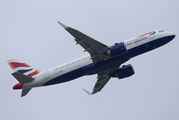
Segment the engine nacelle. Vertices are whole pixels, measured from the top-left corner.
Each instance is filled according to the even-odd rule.
[[[118,79],[120,79],[132,76],[134,73],[135,73],[133,68],[131,64],[127,65],[124,65],[120,68],[118,69],[114,75],[114,77],[118,77]]]
[[[127,49],[124,43],[125,42],[120,42],[122,43],[117,43],[109,48],[107,52],[108,55],[111,55],[111,57],[118,55],[119,55],[123,54],[127,52]]]

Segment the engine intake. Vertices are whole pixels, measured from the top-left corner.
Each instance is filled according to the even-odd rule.
[[[127,52],[127,49],[124,43],[125,42],[120,42],[122,43],[117,43],[108,49],[107,54],[107,55],[111,55],[111,57],[118,55],[119,55],[123,54]]]
[[[118,77],[118,79],[120,79],[132,76],[134,73],[135,73],[133,68],[131,64],[127,65],[124,65],[120,68],[118,69],[114,75],[114,77]]]

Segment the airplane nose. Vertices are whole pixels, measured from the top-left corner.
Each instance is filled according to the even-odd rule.
[[[168,30],[167,34],[168,38],[169,36],[172,41],[174,39],[176,35],[172,32],[169,32]]]
[[[174,33],[172,36],[172,39],[174,39],[176,35]]]
[[[176,35],[174,34],[170,34],[170,39],[173,40],[174,39]]]
[[[172,36],[174,38],[176,35],[172,32],[168,32],[168,34],[167,32],[168,36]]]

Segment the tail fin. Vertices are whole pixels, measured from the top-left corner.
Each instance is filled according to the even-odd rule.
[[[27,76],[33,77],[41,72],[40,71],[40,70],[37,69],[32,67],[31,66],[16,59],[11,59],[7,61],[11,68],[16,72],[23,74]]]
[[[25,63],[18,61],[20,60],[14,59],[9,60],[7,61],[10,66],[15,72],[11,74],[20,82],[14,86],[13,89],[22,89],[22,92],[21,97],[25,96],[31,89],[32,88],[23,88],[23,84],[31,82],[34,80],[34,76],[38,75],[40,72],[40,70],[36,69]]]

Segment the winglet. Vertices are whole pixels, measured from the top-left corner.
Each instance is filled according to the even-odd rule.
[[[92,93],[83,88],[83,89],[88,95],[92,95]]]
[[[68,26],[65,25],[58,21],[57,22],[65,29],[69,28],[68,27]]]

